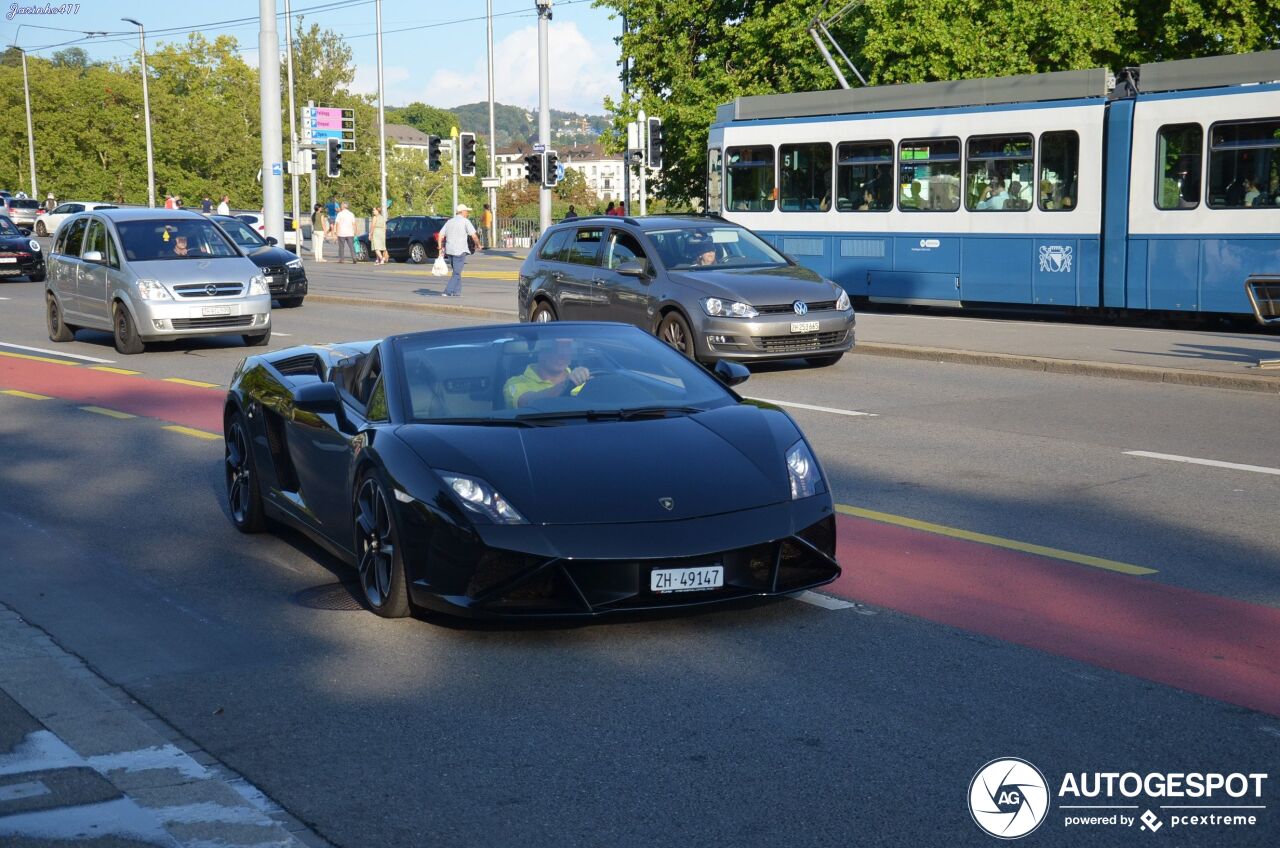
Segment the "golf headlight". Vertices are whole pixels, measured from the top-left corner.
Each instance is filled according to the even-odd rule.
[[[137,281],[137,288],[142,299],[147,300],[164,300],[171,299],[169,292],[158,280],[142,279]]]
[[[29,245],[30,249],[34,252],[40,252],[41,248],[39,243],[33,239],[29,241]]]
[[[288,268],[295,269],[300,269],[303,267],[303,263],[301,259],[293,259],[286,263]]]
[[[806,443],[802,440],[795,443],[786,453],[786,461],[790,482],[791,498],[794,500],[814,495],[823,489],[820,473],[816,462]]]
[[[753,318],[759,314],[757,310],[748,303],[728,301],[713,297],[709,297],[701,300],[702,307],[708,316],[716,317]]]
[[[526,520],[501,495],[482,479],[459,474],[441,473],[441,477],[467,509],[485,516],[497,524],[526,524]]]
[[[249,280],[248,296],[265,295],[269,295],[269,289],[264,277],[260,275],[255,275]]]
[[[841,311],[845,311],[851,309],[851,302],[847,291],[841,289],[835,305],[836,310]]]

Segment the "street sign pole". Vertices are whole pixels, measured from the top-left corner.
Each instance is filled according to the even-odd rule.
[[[548,45],[552,0],[536,0],[538,15],[539,67],[539,142],[546,149],[550,148],[549,63]],[[539,233],[543,232],[551,225],[551,190],[544,184],[539,191]]]
[[[261,148],[264,225],[264,236],[273,237],[283,245],[283,208],[282,123],[280,111],[281,95],[275,0],[260,0],[260,13],[259,56]]]
[[[494,85],[493,28],[493,0],[487,0],[488,83],[489,117],[489,180],[496,178],[496,149]],[[497,220],[497,182],[488,186],[488,197],[490,209],[489,230],[487,237],[487,243],[490,248],[496,246]]]
[[[292,213],[295,252],[301,256],[301,239],[300,190],[298,172],[299,148],[296,127],[292,49],[292,32],[290,0],[285,0],[286,42],[286,62],[288,90],[288,107],[290,127],[290,162]]]
[[[317,184],[314,164],[315,156],[315,152],[310,141],[308,132],[308,139],[309,155],[312,161],[309,176],[310,198],[310,203],[308,208],[314,210],[317,202]],[[307,110],[313,117],[314,113],[314,101],[308,101]]]
[[[451,129],[451,159],[453,172],[452,177],[453,207],[453,214],[457,215],[458,199],[458,173],[460,162],[460,146],[458,142],[459,136],[459,132],[458,127],[454,126]]]
[[[640,109],[638,113],[637,125],[638,145],[640,150],[639,175],[639,191],[640,215],[645,216],[647,212],[646,162],[647,153],[646,149],[647,141],[646,134],[647,120],[644,110]]]

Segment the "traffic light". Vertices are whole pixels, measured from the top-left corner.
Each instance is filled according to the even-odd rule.
[[[662,122],[660,118],[650,117],[647,122],[648,126],[648,167],[655,169],[661,169],[663,164],[663,137]]]
[[[548,150],[543,154],[543,158],[541,174],[541,183],[543,187],[551,188],[555,187],[558,181],[558,155],[556,151]]]
[[[525,156],[526,170],[526,180],[531,183],[537,184],[543,182],[543,154],[539,153],[534,153]]]
[[[329,138],[327,141],[327,176],[331,178],[341,177],[341,140],[336,138]]]
[[[460,145],[460,176],[467,177],[476,176],[476,137],[474,133],[461,133],[459,137]]]
[[[441,137],[434,135],[428,135],[428,163],[430,171],[438,171],[441,166]]]

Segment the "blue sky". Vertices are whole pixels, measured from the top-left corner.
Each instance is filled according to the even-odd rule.
[[[487,98],[485,3],[480,0],[465,0],[451,4],[404,0],[383,0],[384,83],[389,106],[420,100],[443,108]],[[20,15],[0,20],[0,41],[34,49],[83,38],[86,31],[110,33],[79,42],[95,59],[125,59],[136,51],[136,31],[119,19],[134,17],[147,27],[149,50],[159,42],[185,41],[185,31],[197,29],[209,37],[222,33],[236,36],[246,61],[257,65],[258,3],[254,0],[222,0],[212,3],[160,3],[131,0],[92,0],[64,6],[59,0],[18,0],[17,6],[48,4],[68,10],[62,14]],[[600,114],[602,97],[619,94],[617,48],[612,40],[621,26],[603,9],[594,8],[589,0],[555,0],[551,28],[551,105],[555,108]],[[537,106],[537,63],[536,20],[533,0],[494,0],[496,100],[529,108]],[[373,0],[291,0],[293,14],[339,33],[352,48],[357,72],[355,88],[368,93],[376,92],[375,12]],[[11,0],[3,0],[4,12],[9,13]],[[58,48],[37,51],[46,57]],[[279,26],[283,46],[283,22]]]

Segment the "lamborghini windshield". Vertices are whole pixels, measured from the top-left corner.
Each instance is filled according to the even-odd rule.
[[[480,328],[402,336],[396,341],[404,374],[405,403],[415,421],[435,423],[545,424],[563,420],[619,420],[653,416],[686,415],[737,402],[714,377],[666,345],[634,326],[552,323],[517,328]]]

